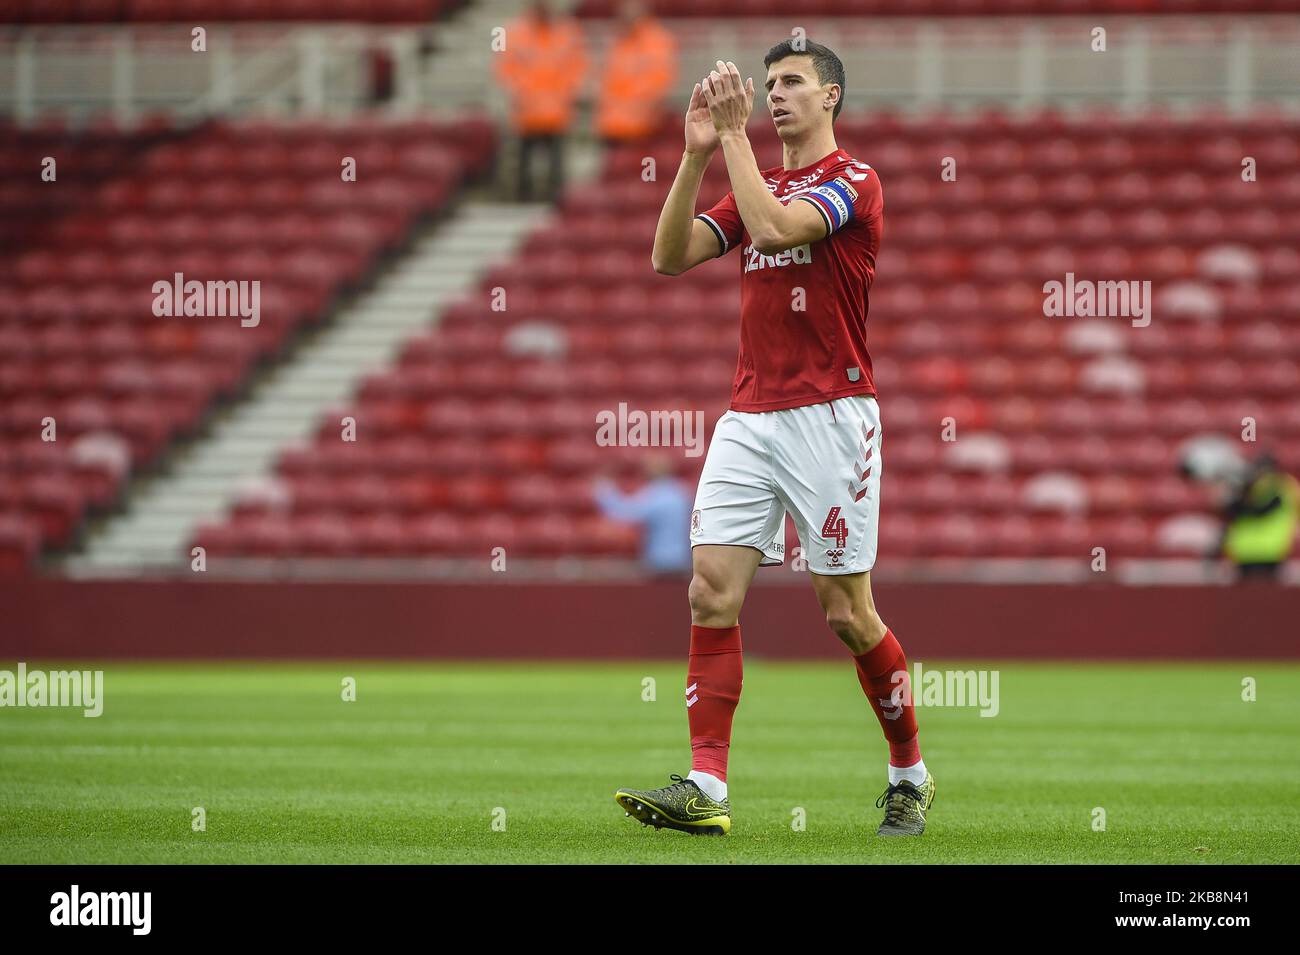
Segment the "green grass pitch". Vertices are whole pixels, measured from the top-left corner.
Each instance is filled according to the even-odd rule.
[[[922,749],[938,785],[928,831],[921,839],[876,839],[887,749],[847,658],[841,663],[788,663],[748,658],[731,756],[732,834],[712,839],[644,828],[624,816],[611,797],[618,786],[655,787],[690,767],[683,689],[684,663],[380,663],[105,665],[105,714],[94,720],[68,709],[0,709],[0,863],[546,863],[597,862],[1292,863],[1300,861],[1300,668],[1293,664],[945,664],[1000,670],[1000,714],[984,719],[975,708],[920,708]],[[341,699],[343,678],[356,678],[356,702]],[[1257,681],[1257,701],[1242,701],[1244,677]],[[193,808],[206,811],[206,831],[192,830]],[[656,701],[642,700],[645,677],[656,680]],[[1096,808],[1105,809],[1105,832],[1092,828]],[[29,663],[29,668],[66,669],[72,665]],[[801,808],[807,828],[791,826]]]

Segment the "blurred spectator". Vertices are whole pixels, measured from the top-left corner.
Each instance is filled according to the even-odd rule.
[[[585,68],[585,55],[581,30],[574,19],[553,15],[546,0],[536,0],[527,12],[506,27],[506,46],[498,62],[497,75],[511,99],[513,128],[519,139],[517,195],[521,201],[530,200],[534,194],[532,176],[533,157],[540,150],[548,161],[545,197],[552,200],[558,197],[564,178],[564,138],[573,123],[574,102],[581,85]]]
[[[1226,524],[1221,544],[1221,552],[1237,565],[1241,579],[1255,578],[1274,579],[1292,551],[1300,508],[1300,482],[1280,469],[1271,454],[1266,452],[1257,457],[1225,508]]]
[[[619,7],[616,32],[602,71],[596,119],[597,133],[609,143],[631,142],[647,138],[659,128],[663,115],[663,102],[675,79],[677,50],[674,38],[653,16],[642,0],[625,0]]]
[[[689,571],[691,567],[691,551],[689,539],[689,523],[692,507],[692,496],[688,488],[673,476],[669,461],[663,457],[647,458],[647,483],[631,494],[623,494],[612,481],[602,478],[597,481],[594,494],[596,502],[605,516],[616,521],[639,524],[642,528],[642,562],[654,573],[675,575]]]

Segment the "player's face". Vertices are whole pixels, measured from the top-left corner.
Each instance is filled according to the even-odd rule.
[[[773,63],[769,68],[766,83],[768,108],[779,136],[784,140],[793,140],[805,135],[819,123],[824,122],[830,111],[824,109],[829,86],[823,86],[819,81],[810,56],[792,56]]]

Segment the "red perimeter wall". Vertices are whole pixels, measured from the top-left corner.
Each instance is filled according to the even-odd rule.
[[[0,659],[83,658],[609,658],[682,657],[687,647],[689,620],[684,583],[600,584],[361,582],[279,582],[159,580],[100,581],[0,578]],[[877,607],[914,657],[1101,658],[1300,658],[1300,588],[1251,585],[1240,587],[1180,587],[945,585],[914,583],[876,586]],[[845,652],[826,628],[810,586],[755,585],[741,617],[747,652],[775,657],[839,657]]]

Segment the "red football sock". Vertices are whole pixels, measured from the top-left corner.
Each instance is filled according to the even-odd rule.
[[[908,665],[903,651],[892,630],[888,630],[881,642],[867,653],[855,657],[859,681],[881,725],[890,748],[890,764],[899,767],[913,766],[921,759]],[[895,674],[902,675],[895,680]]]
[[[739,625],[729,628],[712,628],[692,626],[686,694],[692,751],[692,770],[710,773],[725,783],[733,717],[742,688],[742,653]]]

